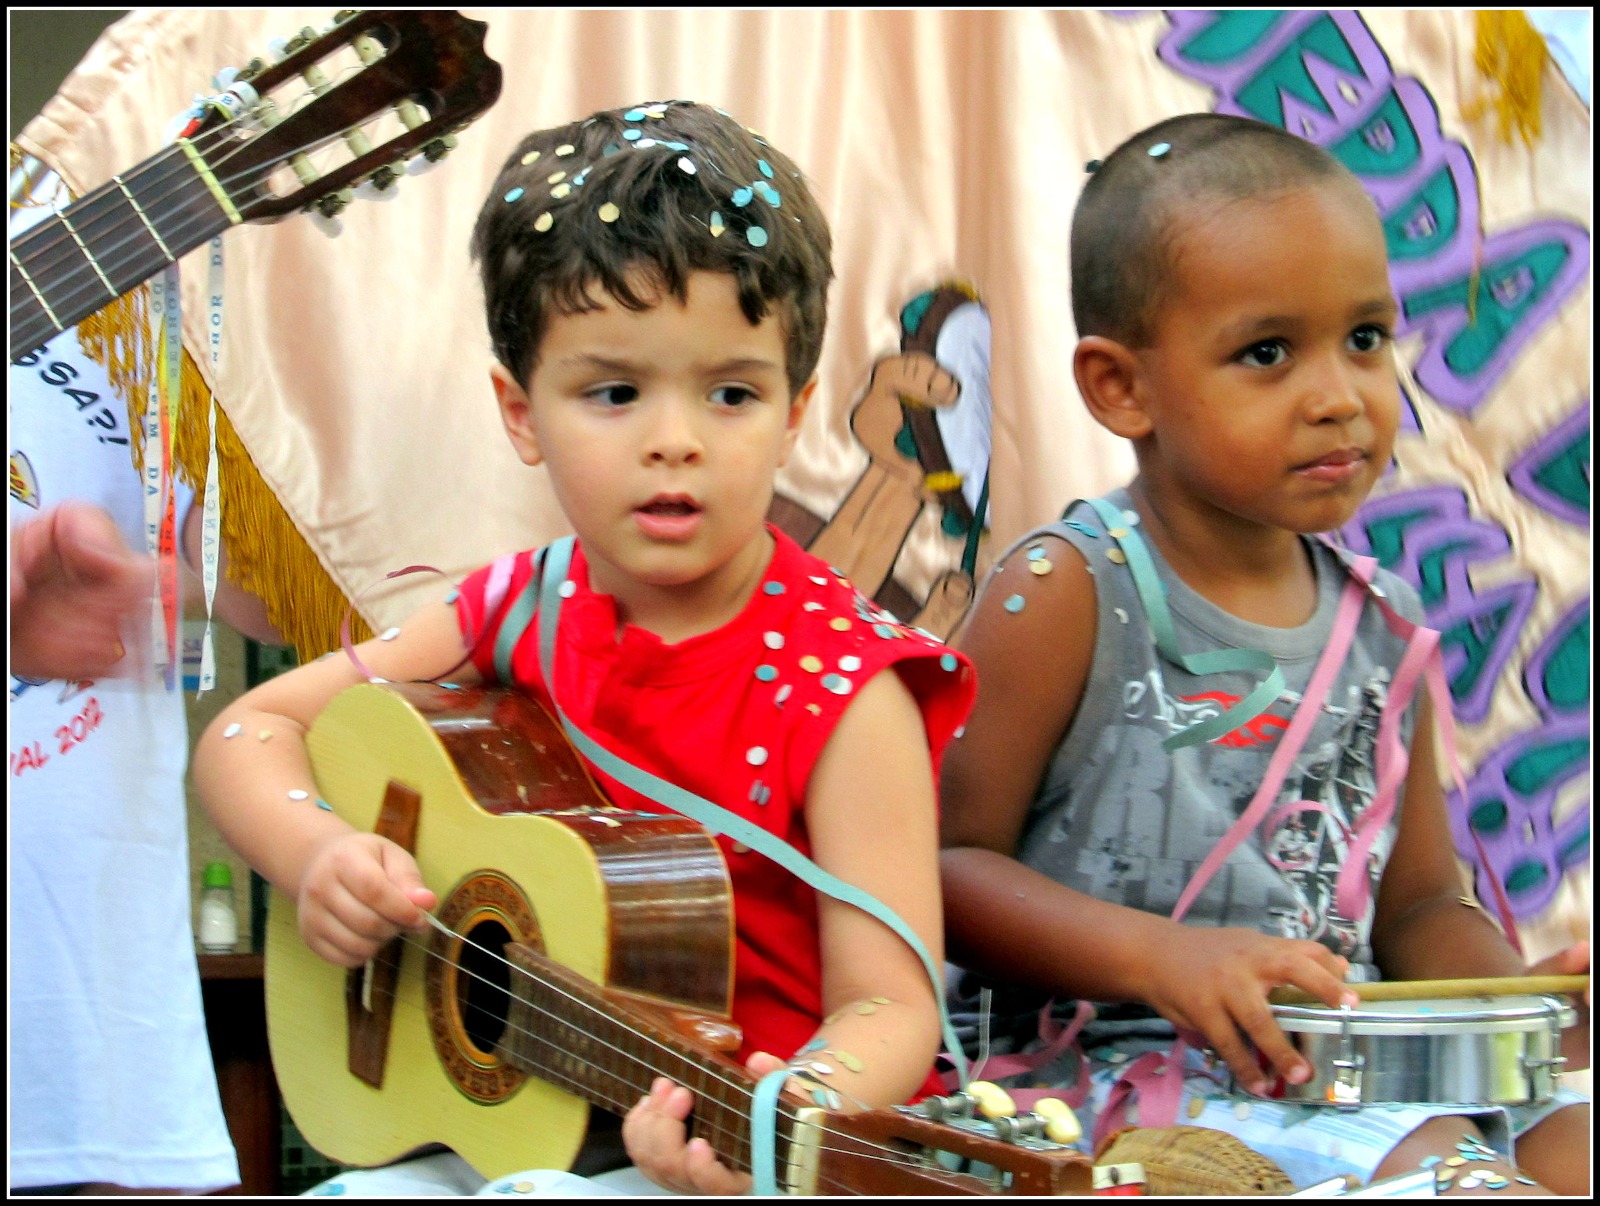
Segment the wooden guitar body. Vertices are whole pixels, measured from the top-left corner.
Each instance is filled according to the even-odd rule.
[[[569,1168],[586,1132],[587,1100],[519,1071],[496,1049],[506,1027],[509,965],[462,942],[462,938],[509,958],[506,945],[527,946],[595,985],[610,986],[647,1013],[653,1004],[686,1018],[710,1014],[700,1031],[716,1045],[737,1044],[736,1031],[719,1034],[712,1018],[726,1018],[731,991],[732,912],[725,866],[714,841],[691,820],[610,810],[555,723],[536,703],[518,694],[415,684],[366,684],[340,694],[311,727],[307,743],[321,797],[358,830],[378,831],[387,800],[416,795],[414,852],[426,884],[441,896],[437,916],[458,938],[435,931],[398,942],[400,965],[392,988],[375,981],[362,1004],[362,972],[347,972],[311,954],[297,931],[295,902],[274,892],[267,931],[266,992],[272,1055],[286,1106],[309,1143],[339,1162],[365,1166],[389,1162],[423,1145],[444,1141],[490,1178],[526,1168]],[[381,1088],[350,1069],[360,1019],[380,1010],[390,993],[394,1004],[381,1049]]]
[[[266,985],[269,1040],[284,1102],[308,1142],[331,1158],[354,1165],[386,1164],[430,1143],[446,1143],[488,1179],[531,1168],[570,1168],[584,1138],[591,1105],[624,1115],[662,1074],[695,1093],[689,1134],[706,1138],[729,1167],[752,1170],[754,1078],[731,1059],[741,1037],[728,1017],[732,986],[732,903],[725,862],[705,828],[687,818],[610,809],[552,718],[532,700],[512,692],[368,683],[336,696],[308,732],[307,745],[321,798],[355,829],[382,833],[414,853],[426,884],[439,894],[438,929],[392,941],[366,968],[348,972],[314,956],[298,935],[295,902],[274,892],[267,930]],[[899,1194],[1087,1193],[1089,1158],[1038,1136],[1044,1119],[987,1121],[975,1118],[959,1096],[937,1100],[937,1110],[903,1107],[849,1113],[784,1100],[773,1120],[774,1168],[789,1192]],[[953,1167],[962,1160],[989,1170],[981,1175]]]

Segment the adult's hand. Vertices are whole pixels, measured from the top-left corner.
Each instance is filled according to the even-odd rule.
[[[38,679],[84,679],[107,676],[124,656],[123,634],[130,620],[152,597],[155,574],[153,560],[129,549],[113,519],[101,507],[70,500],[13,528],[10,535],[10,672],[17,676]]]

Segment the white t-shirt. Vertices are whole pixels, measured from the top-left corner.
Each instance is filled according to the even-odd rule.
[[[8,778],[9,1185],[17,1187],[103,1181],[134,1188],[163,1187],[207,1191],[239,1183],[238,1167],[221,1108],[205,1027],[190,916],[189,864],[184,785],[188,746],[183,696],[149,673],[146,679],[78,682],[10,680]],[[128,409],[70,331],[56,336],[33,363],[9,367],[10,510],[13,525],[69,498],[98,503],[114,516],[131,548],[144,549],[143,485],[130,460]],[[47,214],[39,208],[12,210],[12,235]],[[179,496],[179,520],[190,499]]]

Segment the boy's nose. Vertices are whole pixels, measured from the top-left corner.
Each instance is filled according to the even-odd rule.
[[[652,463],[679,464],[697,462],[703,454],[703,444],[698,431],[692,405],[675,400],[665,402],[657,409],[644,450],[648,461]]]
[[[1362,393],[1363,379],[1362,374],[1347,364],[1335,362],[1323,366],[1322,370],[1309,384],[1308,410],[1312,421],[1346,422],[1359,416],[1365,410],[1366,402]]]

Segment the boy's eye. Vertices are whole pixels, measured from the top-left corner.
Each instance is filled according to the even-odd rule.
[[[757,399],[758,395],[747,387],[735,385],[716,386],[709,395],[711,400],[718,405],[732,409],[737,409]]]
[[[1352,331],[1348,342],[1351,349],[1359,353],[1369,353],[1381,350],[1391,337],[1388,330],[1376,324],[1365,324]]]
[[[1269,368],[1278,366],[1286,359],[1287,350],[1280,340],[1264,340],[1253,344],[1243,350],[1237,359],[1253,367]]]
[[[622,406],[637,400],[639,393],[636,387],[623,384],[609,384],[593,388],[585,392],[584,396],[609,406]]]

